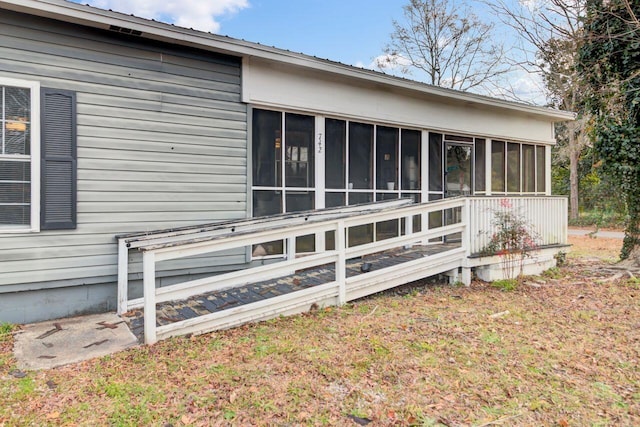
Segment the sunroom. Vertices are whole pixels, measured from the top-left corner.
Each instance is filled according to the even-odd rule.
[[[492,227],[492,213],[500,207],[500,199],[511,199],[507,204],[528,222],[539,236],[539,247],[550,249],[538,269],[551,266],[553,253],[566,243],[566,204],[563,199],[551,196],[551,148],[555,143],[554,123],[573,119],[572,113],[521,104],[429,86],[412,81],[305,57],[270,59],[250,57],[243,60],[243,101],[248,104],[250,159],[249,174],[251,214],[255,217],[408,198],[417,203],[432,202],[458,196],[468,197],[470,201],[469,264],[482,274],[483,266],[495,264],[498,260],[479,256],[486,247]],[[406,234],[408,217],[353,228],[347,231],[347,246],[362,245]],[[443,210],[412,217],[411,230],[429,230],[459,221],[461,211]],[[311,253],[333,248],[333,234],[298,237],[296,253]],[[284,254],[287,250],[285,243],[278,241],[254,246],[252,256],[257,257]],[[497,274],[493,272],[482,277],[494,280]]]
[[[407,198],[417,203],[458,196],[484,195],[521,196],[541,196],[547,194],[547,156],[551,153],[548,145],[491,139],[487,137],[445,133],[381,123],[257,108],[252,108],[251,140],[253,217]],[[381,240],[400,233],[400,223],[390,222],[353,230],[349,234],[350,243],[356,245]],[[258,254],[276,254],[285,251],[280,241],[256,248]],[[302,252],[315,252],[314,239],[302,239],[297,248]],[[439,213],[429,216],[429,229],[440,226],[448,220]],[[413,227],[421,227],[419,217]]]

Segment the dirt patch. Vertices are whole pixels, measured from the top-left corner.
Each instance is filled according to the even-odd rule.
[[[623,242],[622,239],[613,238],[591,237],[587,235],[583,236],[569,235],[568,238],[568,243],[572,245],[570,256],[574,258],[595,258],[611,262],[615,262],[618,261]]]

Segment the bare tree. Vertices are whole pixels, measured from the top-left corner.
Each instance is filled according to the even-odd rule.
[[[631,22],[636,28],[640,28],[640,21],[635,13],[629,0],[624,0],[624,4],[630,17]]]
[[[548,98],[554,107],[578,113],[577,120],[566,124],[558,135],[559,139],[564,140],[557,154],[569,160],[570,182],[570,218],[577,218],[579,206],[579,179],[578,166],[581,154],[589,144],[587,129],[588,118],[583,111],[584,84],[580,74],[576,68],[576,57],[582,38],[582,25],[586,12],[585,0],[543,0],[512,2],[501,0],[494,0],[487,3],[507,26],[512,28],[518,36],[517,50],[519,54],[513,61],[519,66],[531,73],[539,74],[544,80]]]
[[[504,50],[500,44],[494,42],[492,36],[493,24],[484,23],[475,15],[465,3],[446,0],[411,0],[404,8],[404,22],[393,21],[394,31],[391,35],[391,40],[385,49],[385,54],[376,60],[378,69],[400,69],[404,74],[416,71],[425,76],[424,80],[430,84],[454,89],[481,92],[489,92],[496,86],[500,76],[511,70],[504,60]]]

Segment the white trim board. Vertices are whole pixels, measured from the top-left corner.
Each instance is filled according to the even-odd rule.
[[[461,134],[478,137],[549,145],[555,143],[553,122],[549,119],[513,111],[499,111],[495,108],[471,103],[460,104],[445,98],[413,93],[397,88],[381,90],[379,86],[344,78],[333,78],[329,75],[316,73],[310,74],[301,68],[278,66],[261,61],[252,60],[250,66],[243,68],[243,101],[257,108],[293,111],[364,122],[427,130],[444,133]]]

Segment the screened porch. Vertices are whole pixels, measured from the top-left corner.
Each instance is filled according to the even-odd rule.
[[[550,144],[520,142],[454,133],[437,132],[432,130],[291,112],[254,108],[252,112],[251,141],[251,213],[255,217],[408,198],[417,203],[439,200],[450,197],[475,195],[490,196],[550,196]],[[364,227],[352,233],[351,238],[364,242],[376,241],[383,234],[394,233],[394,226],[387,230]],[[282,255],[284,248],[277,245],[265,245],[257,253],[264,255]],[[448,218],[434,214],[425,219],[433,227],[445,224]],[[313,242],[309,241],[300,245],[300,251],[314,251]]]

